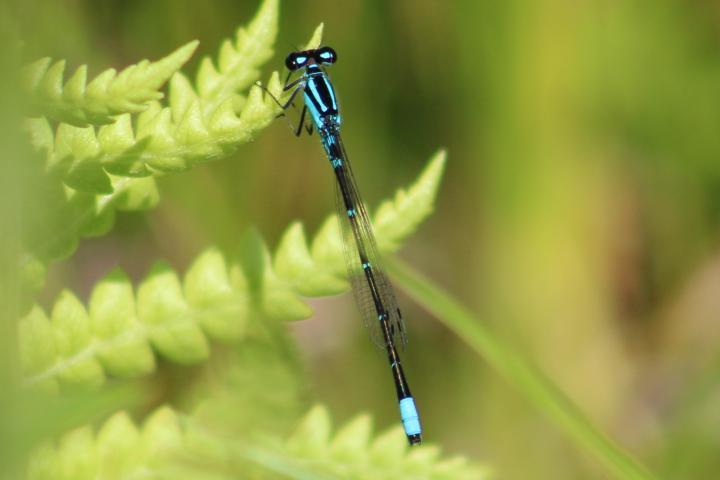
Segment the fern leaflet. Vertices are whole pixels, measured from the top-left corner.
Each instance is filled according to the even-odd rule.
[[[167,264],[157,263],[135,291],[126,275],[119,270],[113,271],[96,285],[86,308],[71,292],[63,292],[56,301],[49,318],[37,305],[20,323],[20,349],[26,383],[56,391],[61,385],[100,385],[107,375],[123,378],[139,377],[155,370],[155,352],[173,362],[191,364],[205,360],[209,352],[209,339],[234,343],[245,338],[253,319],[262,318],[290,321],[309,317],[313,312],[302,298],[340,294],[348,289],[340,236],[335,215],[328,217],[309,246],[300,223],[293,223],[286,231],[273,257],[258,232],[251,230],[245,235],[237,255],[229,259],[212,247],[196,259],[182,281]],[[379,246],[384,252],[392,251],[430,214],[439,185],[445,160],[445,152],[438,152],[415,183],[381,205],[376,218],[383,218],[387,225],[378,231]]]
[[[119,73],[114,69],[107,69],[88,83],[87,78],[87,65],[82,65],[76,70],[67,82],[63,83],[66,62],[62,60],[52,63],[51,58],[43,58],[25,67],[23,74],[25,90],[30,94],[31,102],[39,114],[54,120],[82,127],[89,125],[99,125],[112,123],[115,115],[126,113],[136,113],[145,109],[149,101],[162,99],[163,95],[158,89],[191,57],[198,44],[196,40],[181,47],[169,55],[155,62],[144,60],[128,67]]]

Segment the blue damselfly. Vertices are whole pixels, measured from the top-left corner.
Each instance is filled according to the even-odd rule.
[[[402,423],[410,445],[421,443],[422,433],[418,413],[401,365],[396,346],[407,343],[404,323],[390,282],[381,267],[372,226],[342,142],[340,133],[341,117],[334,90],[329,78],[323,67],[336,63],[337,53],[331,48],[326,46],[317,49],[293,52],[288,55],[285,64],[289,71],[283,92],[291,92],[287,101],[283,105],[275,99],[284,111],[290,107],[299,93],[303,93],[304,103],[295,135],[300,136],[308,111],[312,122],[304,128],[310,134],[316,128],[336,178],[337,204],[349,277],[354,295],[366,325],[374,342],[387,352],[397,394]],[[300,75],[291,81],[293,74],[299,71]]]

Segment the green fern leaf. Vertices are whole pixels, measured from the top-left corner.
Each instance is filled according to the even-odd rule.
[[[374,219],[374,226],[381,250],[396,251],[399,247],[401,241],[417,229],[419,223],[432,213],[434,205],[434,201],[446,160],[446,151],[439,151],[432,159],[421,175],[411,187],[406,190],[400,189],[393,200],[386,201],[379,206]]]
[[[165,479],[218,478],[213,471],[222,471],[236,479],[238,475],[260,479],[293,478],[412,479],[443,480],[479,480],[490,478],[488,468],[469,462],[465,457],[443,457],[437,447],[426,445],[410,449],[401,428],[397,427],[373,437],[371,417],[362,415],[350,421],[334,435],[326,407],[316,406],[306,416],[294,434],[287,441],[277,440],[257,445],[242,444],[216,433],[194,417],[187,417],[163,406],[150,415],[139,428],[125,412],[119,412],[106,421],[95,435],[90,427],[82,427],[66,434],[55,444],[49,443],[37,449],[28,465],[28,480],[74,480],[142,478]]]
[[[118,270],[112,272],[94,287],[87,310],[70,292],[63,292],[56,302],[49,321],[39,306],[20,322],[20,339],[23,370],[27,383],[53,389],[64,386],[101,384],[107,375],[123,378],[132,378],[148,374],[156,368],[153,351],[172,362],[192,365],[208,358],[210,341],[237,342],[247,337],[251,320],[266,318],[285,321],[307,318],[313,313],[302,297],[334,295],[348,290],[340,236],[335,216],[331,216],[317,234],[309,248],[299,222],[291,225],[286,231],[273,257],[259,234],[253,229],[246,234],[236,255],[230,261],[216,249],[210,248],[194,261],[182,282],[167,264],[157,263],[135,292],[126,275]],[[377,237],[383,251],[396,247],[430,214],[445,162],[445,152],[440,152],[430,162],[418,179],[406,192],[400,190],[393,201],[385,202],[379,211],[388,225],[410,219],[398,228],[388,227],[378,232],[388,237]]]
[[[208,116],[202,115],[203,104],[191,88],[183,90],[181,77],[175,76],[170,87],[170,107],[162,107],[158,102],[151,102],[146,110],[139,115],[134,129],[129,114],[120,115],[115,123],[102,126],[97,131],[92,127],[77,127],[61,123],[49,143],[47,137],[48,127],[40,120],[26,125],[33,139],[43,138],[47,166],[62,176],[67,185],[79,191],[104,194],[113,193],[109,173],[121,176],[138,177],[147,176],[155,172],[171,173],[187,170],[197,163],[226,156],[241,144],[251,140],[254,135],[273,120],[277,108],[274,101],[257,89],[253,89],[239,114],[234,113],[231,100],[227,100]],[[276,73],[269,82],[269,90],[279,97],[281,86]]]
[[[123,113],[139,112],[145,109],[149,101],[162,99],[163,95],[158,89],[192,56],[198,44],[196,40],[181,47],[167,56],[155,62],[144,60],[128,67],[119,73],[112,69],[106,70],[88,83],[87,78],[87,65],[82,65],[76,70],[67,82],[63,84],[66,61],[62,60],[52,63],[50,58],[43,58],[26,67],[23,73],[25,88],[31,96],[31,102],[41,114],[51,119],[81,127],[89,125],[101,125],[113,122],[113,116]]]
[[[92,355],[86,354],[90,351],[93,338],[89,316],[82,304],[70,291],[63,291],[60,295],[54,306],[51,319],[57,352],[57,356],[61,358],[71,358],[76,361],[67,364],[66,368],[59,369],[58,374],[60,381],[70,384],[96,386],[103,383],[105,374],[99,360]]]
[[[196,363],[207,358],[209,351],[208,342],[199,325],[193,321],[190,307],[184,297],[181,284],[175,272],[165,263],[158,263],[138,289],[137,298],[137,314],[149,328],[151,342],[162,355],[173,361],[180,363]]]
[[[107,375],[123,378],[139,377],[154,371],[155,361],[152,348],[165,358],[181,364],[193,364],[207,359],[209,353],[208,338],[234,343],[244,337],[251,306],[248,293],[231,285],[229,271],[224,257],[216,249],[210,249],[196,259],[186,275],[183,288],[175,273],[164,263],[158,263],[139,287],[136,296],[126,275],[118,270],[113,271],[97,284],[92,293],[87,310],[70,292],[63,292],[56,301],[50,321],[40,307],[36,307],[20,321],[19,337],[23,371],[28,385],[39,386],[47,390],[58,390],[58,382],[67,387],[75,385],[92,386],[102,384]]]
[[[65,434],[55,445],[47,444],[37,449],[29,464],[27,480],[93,480],[99,478],[114,479],[139,478],[173,478],[165,476],[155,476],[154,469],[171,467],[175,460],[174,456],[182,451],[183,434],[178,417],[170,408],[164,407],[155,411],[146,421],[142,429],[138,428],[125,412],[119,412],[106,421],[95,435],[91,427],[83,427]]]
[[[306,416],[296,431],[287,442],[284,451],[292,459],[302,463],[305,467],[319,474],[331,475],[338,478],[399,479],[413,479],[418,478],[429,479],[478,480],[490,477],[488,469],[472,464],[462,457],[441,458],[439,449],[431,445],[409,448],[405,434],[399,425],[373,438],[371,418],[367,415],[361,415],[350,421],[333,435],[330,415],[324,406],[316,406]]]
[[[96,285],[91,296],[88,310],[92,332],[98,341],[93,347],[99,360],[109,374],[123,378],[132,378],[154,370],[154,357],[148,343],[147,332],[137,317],[133,289],[127,276],[119,270],[114,270]]]
[[[249,294],[235,274],[235,282],[231,283],[231,279],[226,260],[219,250],[211,248],[199,256],[190,268],[185,277],[184,290],[189,305],[197,312],[196,317],[201,327],[210,337],[223,341],[231,342],[240,340],[245,335],[250,314],[251,306]]]
[[[294,224],[283,234],[275,259],[274,268],[279,277],[284,281],[287,288],[306,296],[314,296],[336,294],[347,289],[347,285],[343,280],[346,275],[344,258],[337,217],[331,214],[323,224],[308,248],[300,223]],[[431,213],[446,161],[445,151],[439,151],[431,160],[418,179],[406,190],[398,190],[394,199],[382,203],[373,219],[379,247],[382,253],[396,251],[401,242],[409,236],[427,216]]]
[[[221,46],[216,68],[209,58],[204,58],[198,73],[195,87],[184,74],[168,68],[189,56],[195,48],[195,43],[189,44],[158,64],[166,69],[143,63],[129,68],[98,90],[112,94],[125,91],[138,79],[144,81],[160,78],[159,73],[171,74],[167,107],[156,101],[160,94],[143,97],[142,108],[129,108],[113,111],[115,122],[97,128],[78,122],[61,123],[54,133],[47,120],[38,119],[28,122],[27,127],[33,145],[45,154],[48,169],[59,174],[67,185],[77,190],[92,193],[108,194],[112,192],[112,183],[107,175],[139,177],[186,170],[198,163],[227,156],[240,145],[249,141],[273,120],[279,109],[275,101],[258,88],[251,88],[245,97],[239,91],[249,87],[259,76],[259,66],[270,58],[277,30],[278,0],[265,0],[250,25],[239,29],[234,42],[226,41]],[[47,83],[61,84],[61,69],[38,63],[28,72],[29,84],[38,90]],[[267,88],[277,98],[283,94],[277,71],[271,75]],[[61,87],[48,88],[55,97],[64,94]],[[317,28],[312,40],[317,43],[322,30]],[[138,113],[134,123],[131,113]]]
[[[247,28],[239,30],[234,42],[226,42],[220,51],[217,69],[206,58],[198,74],[196,87],[182,73],[176,72],[171,78],[167,107],[154,99],[158,95],[143,97],[142,108],[127,109],[125,114],[113,109],[113,123],[97,127],[61,122],[54,130],[47,118],[27,119],[26,127],[31,143],[44,157],[49,180],[59,177],[68,188],[54,192],[52,206],[42,221],[33,222],[24,235],[27,252],[19,266],[28,282],[25,287],[31,292],[42,286],[43,263],[67,257],[76,249],[80,236],[100,236],[113,226],[116,210],[138,210],[152,208],[159,199],[153,175],[183,171],[198,163],[226,156],[253,137],[273,120],[278,111],[277,103],[259,88],[251,88],[245,97],[236,90],[245,88],[257,79],[259,65],[270,57],[277,28],[277,0],[265,0],[255,18]],[[100,90],[117,94],[131,90],[133,82],[159,86],[192,52],[195,44],[189,44],[156,64],[142,63],[111,79],[109,73],[102,76],[96,83],[111,82],[107,90],[87,88],[85,97],[69,94],[78,91],[78,82],[62,86],[62,69],[39,63],[26,70],[26,82],[34,91],[45,85],[56,99],[68,94],[87,102],[97,98]],[[282,97],[280,78],[275,72],[266,86],[275,97]],[[321,24],[315,31],[308,45],[318,45],[323,31]]]
[[[198,95],[203,101],[204,113],[214,112],[219,106],[229,98],[233,98],[240,91],[252,85],[259,76],[259,67],[273,56],[272,44],[274,44],[278,28],[278,0],[265,0],[255,16],[248,26],[239,28],[236,33],[234,41],[226,40],[221,44],[217,65],[207,56],[202,60],[195,80],[198,87]]]
[[[56,347],[53,329],[46,315],[39,307],[34,307],[27,316],[23,318],[18,327],[18,341],[22,372],[27,376],[35,376],[35,384],[43,390],[56,391],[58,386],[57,379],[53,376],[53,368],[56,361]]]

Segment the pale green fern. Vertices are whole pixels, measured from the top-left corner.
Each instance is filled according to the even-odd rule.
[[[170,465],[174,455],[182,449],[182,431],[176,414],[170,408],[161,408],[148,418],[140,431],[126,413],[118,413],[108,420],[96,434],[89,426],[74,430],[64,435],[56,445],[48,444],[38,449],[29,464],[27,478],[31,480],[78,480],[104,478],[163,478],[151,474],[156,466]]]
[[[202,99],[204,113],[210,113],[229,98],[235,99],[237,111],[242,107],[243,99],[238,93],[253,84],[259,77],[259,67],[273,56],[272,46],[277,34],[277,21],[278,1],[274,0],[264,2],[254,20],[245,28],[238,29],[235,36],[235,41],[225,40],[221,45],[218,57],[217,65],[208,57],[203,58],[196,76],[197,96]],[[315,36],[308,44],[319,44],[320,36]],[[182,79],[183,83],[189,84],[184,75],[178,75],[175,80]],[[321,29],[317,29],[316,35],[321,35]]]
[[[100,385],[107,375],[128,378],[149,374],[155,367],[154,351],[173,362],[190,364],[206,360],[209,351],[208,340],[235,342],[245,337],[252,318],[295,320],[309,317],[312,312],[301,297],[332,295],[348,290],[344,260],[336,216],[329,216],[309,246],[300,223],[293,223],[283,235],[273,259],[259,234],[251,230],[243,239],[238,254],[229,260],[216,249],[208,249],[195,260],[182,281],[168,265],[158,262],[135,292],[128,278],[119,270],[113,271],[95,286],[87,308],[71,293],[65,290],[56,301],[49,318],[37,305],[20,323],[20,347],[24,374],[28,383],[55,390],[61,385]],[[376,216],[379,246],[383,252],[393,251],[431,212],[445,163],[445,152],[438,152],[413,185],[397,193],[394,199],[382,203]]]
[[[333,435],[331,417],[324,406],[316,406],[306,416],[296,431],[285,444],[284,453],[308,470],[333,478],[390,480],[396,479],[457,480],[481,480],[489,477],[488,470],[472,464],[463,457],[442,458],[439,449],[431,444],[411,449],[407,444],[407,439],[402,427],[397,426],[373,438],[371,418],[367,415],[361,415],[350,421]]]
[[[272,53],[271,46],[277,31],[277,0],[266,0],[247,30],[240,28],[234,44],[228,41],[221,47],[217,69],[207,57],[202,63],[194,85],[179,71],[171,78],[167,106],[153,100],[134,120],[128,113],[117,116],[114,123],[96,128],[92,126],[82,128],[66,124],[60,124],[54,132],[45,118],[34,120],[27,126],[36,149],[45,152],[47,169],[60,175],[65,183],[74,189],[91,193],[108,194],[114,190],[109,174],[134,177],[187,170],[197,163],[227,156],[240,145],[252,139],[256,133],[270,123],[278,112],[278,105],[259,88],[251,88],[247,96],[240,95],[239,89],[249,87],[259,76],[258,65],[267,60]],[[281,85],[276,71],[271,76],[266,88],[276,97],[281,97]],[[319,42],[322,27],[318,27],[311,42]]]
[[[258,67],[270,57],[277,30],[278,0],[265,0],[250,25],[239,29],[234,42],[226,41],[221,46],[216,67],[208,57],[202,60],[194,86],[183,73],[175,72],[196,47],[194,41],[157,63],[143,63],[130,67],[116,76],[106,72],[85,86],[82,68],[63,87],[61,63],[49,68],[47,62],[40,62],[28,68],[26,79],[36,104],[46,100],[45,116],[26,120],[26,129],[35,150],[41,153],[47,175],[42,190],[48,190],[52,201],[43,218],[26,223],[24,235],[26,252],[20,264],[25,284],[31,292],[42,285],[46,262],[66,257],[75,250],[80,237],[102,235],[112,227],[116,210],[136,210],[152,208],[157,202],[158,194],[153,175],[184,170],[199,162],[224,157],[249,140],[272,121],[278,110],[277,104],[259,88],[252,88],[244,94],[239,90],[247,88],[259,77]],[[155,100],[160,94],[156,89],[173,73],[166,106]],[[282,95],[278,74],[273,73],[267,88],[278,96]],[[107,116],[117,113],[110,124],[78,126],[82,119],[104,123]],[[318,46],[322,33],[322,25],[316,29],[307,46]],[[55,127],[51,119],[65,120]],[[59,178],[65,185],[52,184]]]
[[[329,414],[323,406],[316,406],[306,416],[289,440],[271,439],[252,445],[215,433],[193,418],[182,415],[166,406],[156,410],[139,429],[124,411],[114,415],[95,434],[90,427],[81,428],[67,434],[55,444],[48,444],[37,450],[30,463],[28,480],[143,479],[209,479],[232,478],[279,479],[370,479],[481,480],[489,477],[488,470],[459,457],[442,458],[438,447],[426,445],[409,450],[402,428],[397,427],[373,437],[371,419],[366,415],[361,415],[349,422],[333,435]]]
[[[26,67],[23,73],[25,89],[30,96],[31,104],[37,109],[37,113],[53,120],[79,126],[108,124],[114,121],[113,116],[124,113],[136,113],[145,109],[149,101],[162,99],[163,95],[158,89],[191,57],[198,44],[196,40],[181,47],[171,54],[156,62],[145,60],[127,67],[120,73],[111,68],[104,71],[91,81],[87,83],[87,65],[82,65],[76,70],[67,82],[63,83],[66,62],[62,60],[52,63],[51,58],[43,58]]]

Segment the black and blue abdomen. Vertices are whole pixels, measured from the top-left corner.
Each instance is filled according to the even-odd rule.
[[[317,130],[321,130],[328,120],[337,125],[340,124],[340,116],[334,91],[324,72],[314,65],[310,65],[307,69],[307,78],[304,90],[304,97],[306,105],[311,115],[314,124]]]

